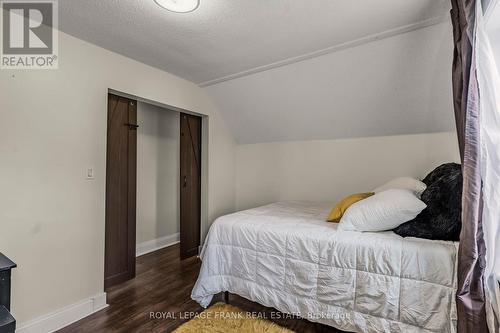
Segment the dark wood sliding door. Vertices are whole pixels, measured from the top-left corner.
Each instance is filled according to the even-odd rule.
[[[105,289],[135,277],[136,221],[136,171],[137,149],[137,102],[120,96],[108,94],[108,117],[106,181],[106,202],[105,253]]]
[[[196,116],[181,113],[180,118],[180,174],[181,178],[180,183],[180,245],[181,259],[188,258],[198,254],[198,250],[200,243],[201,209],[201,118]]]

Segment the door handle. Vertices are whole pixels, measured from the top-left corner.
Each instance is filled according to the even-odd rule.
[[[134,130],[135,130],[140,126],[136,124],[126,123],[124,125],[129,127],[129,129]]]
[[[183,186],[184,188],[187,187],[187,176],[184,176],[183,181]]]

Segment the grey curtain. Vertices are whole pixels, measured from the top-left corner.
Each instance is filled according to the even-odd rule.
[[[488,332],[485,308],[485,297],[483,279],[485,264],[485,245],[483,237],[482,220],[482,189],[480,172],[479,111],[479,94],[474,55],[474,46],[475,0],[451,0],[452,4],[451,13],[455,46],[453,64],[453,90],[455,117],[463,170],[462,227],[458,257],[458,288],[457,293],[458,333],[475,333]]]

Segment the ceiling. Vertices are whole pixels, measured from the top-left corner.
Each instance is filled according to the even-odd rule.
[[[296,141],[320,139],[336,139],[454,131],[451,69],[453,54],[453,42],[451,24],[446,22],[439,24],[328,54],[212,85],[205,88],[217,105],[238,143],[245,144],[284,141]]]
[[[449,0],[230,0],[202,0],[199,8],[192,13],[176,14],[160,8],[151,0],[64,0],[59,2],[60,18],[59,24],[62,31],[105,48],[177,75],[199,84],[204,83],[262,66],[310,53],[364,37],[442,16],[448,15]]]

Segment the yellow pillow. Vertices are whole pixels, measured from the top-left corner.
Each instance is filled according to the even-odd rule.
[[[341,200],[331,211],[328,217],[327,222],[339,222],[341,218],[347,209],[353,204],[375,194],[372,192],[368,192],[366,193],[358,193],[350,195]]]

